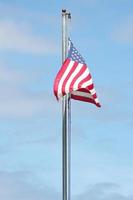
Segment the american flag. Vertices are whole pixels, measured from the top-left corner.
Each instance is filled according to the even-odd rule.
[[[54,93],[56,97],[58,100],[62,98],[65,95],[69,93],[71,94],[71,98],[73,99],[82,101],[92,103],[99,107],[101,107],[101,106],[97,97],[97,96],[92,79],[90,72],[85,62],[85,61],[78,51],[74,46],[70,39],[69,42],[68,55],[57,75],[54,82]]]

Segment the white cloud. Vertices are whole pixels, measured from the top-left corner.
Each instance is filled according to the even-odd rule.
[[[54,101],[52,97],[47,92],[41,93],[33,92],[35,93],[26,92],[21,89],[21,86],[20,88],[9,86],[3,86],[3,84],[0,88],[0,95],[1,93],[0,100],[0,117],[4,118],[25,117],[30,117],[35,116],[39,114],[44,114],[48,115],[51,112],[56,112],[57,108],[57,106],[54,106]]]
[[[92,200],[128,200],[132,199],[130,195],[125,195],[121,190],[120,186],[114,183],[100,183],[98,184],[94,184],[96,185],[89,186],[88,191],[86,191],[86,192],[82,194],[77,196],[75,199],[76,200],[84,199],[85,200],[89,200],[87,199]]]
[[[125,20],[118,25],[117,26],[113,31],[111,36],[113,39],[114,40],[121,43],[127,43],[132,44],[133,42],[133,16],[131,16]]]
[[[33,174],[29,172],[21,171],[11,172],[1,171],[0,174],[0,199],[5,200],[37,200],[35,199],[41,200],[45,199],[50,200],[57,199],[61,199],[61,197],[59,193],[54,190],[55,189],[51,187],[48,187],[45,183],[45,179],[42,184]],[[90,200],[132,200],[133,196],[128,194],[124,195],[118,184],[112,183],[100,183],[88,187],[88,190],[84,193],[77,196],[73,196],[73,200],[81,200],[79,199]]]
[[[16,89],[10,88],[10,86],[8,87],[1,87],[0,90],[1,95],[0,100],[0,117],[7,117],[11,118],[16,117],[25,117],[32,116],[38,113],[39,111],[44,110],[43,102],[43,98],[41,98],[27,94],[15,88]]]
[[[32,174],[21,171],[19,172],[5,172],[1,171],[0,174],[0,199],[5,200],[36,200],[36,199],[40,200],[47,199],[47,200],[60,199],[60,197],[58,193],[52,188],[50,188],[44,184],[45,185],[38,184],[38,183],[37,179],[35,184],[33,180],[34,178],[35,177],[30,177],[32,179],[32,183],[29,182],[28,179],[31,175]]]
[[[21,74],[17,72],[17,71],[10,68],[6,66],[4,65],[6,64],[1,63],[0,66],[0,81],[1,83],[4,82],[7,84],[9,83],[9,84],[13,83],[11,84],[17,83],[17,84],[23,80],[23,82],[26,78],[26,76],[23,76],[25,75],[21,73]]]
[[[49,113],[54,111],[56,113],[57,108],[58,104],[57,103],[55,107],[54,101],[54,97],[47,92],[46,91],[38,92],[30,92],[30,90],[26,90],[25,84],[27,81],[28,74],[20,73],[16,70],[3,66],[5,67],[0,67],[0,117],[3,118],[26,117],[30,117],[43,113],[48,115]],[[33,79],[35,78],[33,73]],[[30,77],[31,81],[32,77]]]
[[[0,20],[0,49],[12,50],[20,52],[36,54],[47,54],[56,53],[57,51],[56,45],[54,41],[52,39],[46,38],[48,39],[41,37],[37,36],[34,34],[32,29],[27,25],[23,23],[18,23],[14,21],[10,20]]]
[[[52,25],[52,26],[56,24],[57,20],[56,16],[49,13],[44,12],[36,9],[35,10],[31,9],[29,10],[27,7],[19,6],[15,4],[9,3],[8,1],[8,4],[1,2],[0,3],[0,17],[5,18],[15,19],[17,20],[24,19],[22,20],[26,19],[26,21],[29,20],[33,21],[34,19],[34,22],[41,23],[41,25],[43,24]]]

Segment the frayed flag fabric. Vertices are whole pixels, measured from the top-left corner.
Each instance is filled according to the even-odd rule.
[[[84,59],[82,57],[78,51],[74,46],[70,39],[69,38],[68,45],[68,55],[62,66],[57,75],[54,82],[54,93],[57,99],[58,100],[62,98],[65,95],[70,93],[71,94],[71,98],[77,100],[92,103],[99,107],[101,107],[101,106],[97,97],[97,96],[89,69],[86,64]]]

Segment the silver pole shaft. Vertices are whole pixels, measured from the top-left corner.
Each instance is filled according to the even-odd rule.
[[[64,95],[62,102],[62,196],[63,200],[70,200],[70,193],[71,195],[70,188],[70,170],[71,152],[71,107],[70,96],[69,94],[65,96]],[[68,46],[68,22],[70,15],[70,13],[67,13],[66,10],[62,10],[62,61],[63,63],[67,56]]]

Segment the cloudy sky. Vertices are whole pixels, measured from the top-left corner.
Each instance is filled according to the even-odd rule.
[[[61,65],[61,8],[67,8],[72,13],[72,19],[70,27],[70,34],[74,44],[78,48],[88,64],[94,81],[99,99],[103,107],[99,109],[92,105],[82,102],[72,101],[72,161],[71,165],[72,171],[72,196],[74,200],[80,200],[81,198],[87,200],[133,200],[133,161],[132,157],[133,151],[133,95],[132,91],[133,85],[133,58],[132,54],[133,50],[133,0],[71,0],[61,1],[25,0],[21,1],[11,0],[0,0],[0,199],[5,200],[46,200],[61,199],[61,104],[56,101],[53,92],[53,83],[55,76]]]

